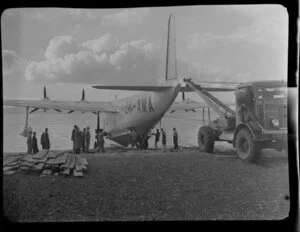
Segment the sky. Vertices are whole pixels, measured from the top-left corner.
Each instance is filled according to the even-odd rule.
[[[157,83],[157,77],[161,75],[162,58],[165,51],[164,42],[166,37],[167,21],[171,12],[175,17],[178,78],[189,77],[196,81],[231,82],[243,82],[257,80],[287,80],[288,18],[288,14],[285,8],[280,5],[221,5],[219,6],[191,6],[134,8],[98,9],[45,8],[14,8],[5,10],[1,16],[2,62],[3,72],[3,99],[41,99],[43,86],[47,86],[47,96],[53,100],[80,100],[82,88],[85,89],[86,100],[95,101],[107,101],[137,93],[134,92],[102,90],[94,89],[91,85],[152,85]],[[216,94],[226,100],[233,100],[233,94]],[[198,95],[189,93],[186,97],[199,101]]]

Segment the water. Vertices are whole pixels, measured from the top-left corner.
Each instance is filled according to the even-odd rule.
[[[92,136],[91,145],[94,145],[94,131],[96,128],[97,124],[95,115],[91,113],[74,113],[70,114],[46,112],[36,112],[29,115],[29,124],[37,134],[38,145],[41,150],[40,137],[44,130],[48,127],[50,140],[51,149],[56,150],[72,149],[71,133],[74,125],[78,125],[81,129],[88,126],[91,128],[91,134]],[[200,111],[196,113],[190,112],[177,112],[170,114],[170,117],[166,116],[162,119],[161,126],[166,131],[167,137],[167,146],[169,147],[173,146],[172,135],[173,127],[176,127],[179,134],[179,146],[197,146],[197,133],[202,124],[202,112]],[[11,112],[4,111],[3,120],[4,125],[3,140],[4,145],[3,148],[4,152],[23,152],[27,150],[26,142],[26,138],[20,135],[20,133],[23,129],[25,124],[25,112],[21,111],[17,112],[11,109]],[[149,147],[154,147],[154,136],[149,139]],[[106,140],[106,145],[115,144],[112,141]],[[211,118],[212,120],[217,116],[211,111]],[[152,132],[156,132],[156,128],[159,128],[159,124],[154,129]],[[101,116],[100,118],[100,126],[103,122]],[[158,146],[161,147],[161,141]]]

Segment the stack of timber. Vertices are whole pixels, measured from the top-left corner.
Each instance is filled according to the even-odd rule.
[[[41,173],[44,175],[49,175],[53,174],[57,176],[58,175],[65,175],[67,176],[72,174],[77,177],[82,176],[87,173],[87,163],[86,159],[80,157],[80,156],[72,154],[62,151],[54,151],[42,150],[36,154],[32,155],[7,157],[3,163],[3,172],[8,175],[13,174],[20,170],[26,172],[30,172]]]
[[[12,156],[8,156],[4,157],[3,162],[3,174],[6,175],[10,175],[16,173],[20,167],[20,165],[21,159],[25,156],[21,154],[17,154],[19,155]]]

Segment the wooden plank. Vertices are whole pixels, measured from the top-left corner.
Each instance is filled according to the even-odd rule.
[[[31,167],[35,165],[34,163],[28,162],[27,163],[26,161],[22,163],[21,166],[21,167],[25,167],[23,166],[27,167]]]
[[[3,167],[3,172],[5,172],[19,169],[19,166],[11,166],[7,167]]]
[[[45,165],[45,163],[39,163],[39,164],[32,167],[31,169],[34,171],[38,171],[38,172],[43,170],[43,168]]]
[[[88,162],[87,162],[86,158],[82,158],[81,156],[82,162],[85,166],[88,166]]]
[[[45,175],[51,175],[52,173],[52,171],[50,170],[43,170],[42,174]]]
[[[33,157],[31,157],[27,156],[27,157],[23,159],[23,161],[31,163],[37,163],[38,160],[37,159],[33,159]]]
[[[47,158],[49,159],[53,158],[54,160],[55,158],[65,152],[63,151],[49,151],[47,155]]]
[[[47,162],[47,158],[46,155],[43,159],[37,160],[36,161],[37,164],[42,163],[46,163]]]
[[[50,158],[52,159],[48,159],[46,162],[47,165],[51,165],[54,164],[55,160],[56,159]]]
[[[68,153],[64,153],[60,155],[54,160],[56,161],[53,161],[53,164],[65,164],[67,159],[70,154]]]
[[[62,163],[60,164],[65,164],[67,162],[68,158],[70,155],[69,153],[64,153],[61,159],[61,161]]]
[[[32,156],[34,159],[42,159],[47,155],[48,151],[49,150],[44,149],[40,151],[36,154]]]
[[[84,165],[82,169],[82,172],[86,174],[87,174],[87,166]]]
[[[14,162],[12,162],[7,164],[6,166],[5,164],[5,167],[16,166],[16,165],[20,165],[20,162],[18,161]]]
[[[76,156],[76,167],[75,165],[76,171],[82,171],[82,170],[84,166],[83,161],[82,163],[82,158],[80,156]]]
[[[68,168],[66,169],[61,173],[64,175],[70,175],[70,169]]]
[[[16,162],[22,159],[24,157],[20,156],[9,156],[4,160],[3,161],[3,166],[5,166],[9,164],[10,163]]]
[[[61,169],[63,169],[68,168],[72,155],[70,154],[67,159],[67,161],[63,164],[61,165]]]
[[[75,166],[76,156],[77,155],[71,155],[70,162],[68,164],[68,168],[72,170]]]
[[[23,166],[19,168],[21,169],[20,170],[27,172],[29,169],[29,167]]]
[[[18,171],[15,170],[11,170],[13,171],[7,171],[2,174],[6,175],[12,175],[16,173]]]
[[[74,176],[77,177],[82,177],[83,175],[83,173],[79,171],[74,170],[73,173]]]

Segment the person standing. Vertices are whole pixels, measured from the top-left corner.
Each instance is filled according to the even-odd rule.
[[[42,148],[45,149],[49,150],[50,148],[50,143],[48,131],[48,128],[46,128],[45,131],[41,136],[41,140]]]
[[[81,142],[81,136],[80,132],[81,133],[79,128],[80,127],[76,126],[74,135],[75,147],[75,152],[76,154],[80,154]]]
[[[102,154],[104,151],[104,138],[103,131],[104,130],[100,129],[98,135],[98,139],[97,137],[98,141],[98,152],[100,151]]]
[[[159,129],[157,129],[155,136],[155,149],[157,149],[157,143],[159,142],[160,134]]]
[[[176,128],[173,128],[173,138],[174,150],[177,151],[178,151],[178,131],[177,133]]]
[[[86,152],[89,152],[90,139],[91,135],[90,136],[89,125],[86,130],[85,139],[85,146]]]
[[[73,144],[73,153],[75,153],[75,131],[77,126],[75,124],[74,127],[72,131],[71,139]]]
[[[166,150],[166,134],[164,130],[162,129],[164,128],[161,128],[162,136],[162,146],[164,153]]]
[[[137,147],[137,135],[136,130],[134,127],[131,132],[131,146],[132,148]]]
[[[82,150],[84,153],[85,149],[85,140],[86,132],[86,128],[84,128],[82,134],[82,142],[81,147],[82,145]]]
[[[39,152],[37,140],[36,136],[36,132],[33,132],[32,142],[32,146],[33,154],[37,154],[35,153]]]
[[[27,154],[31,154],[32,152],[32,131],[29,131],[27,138]]]

